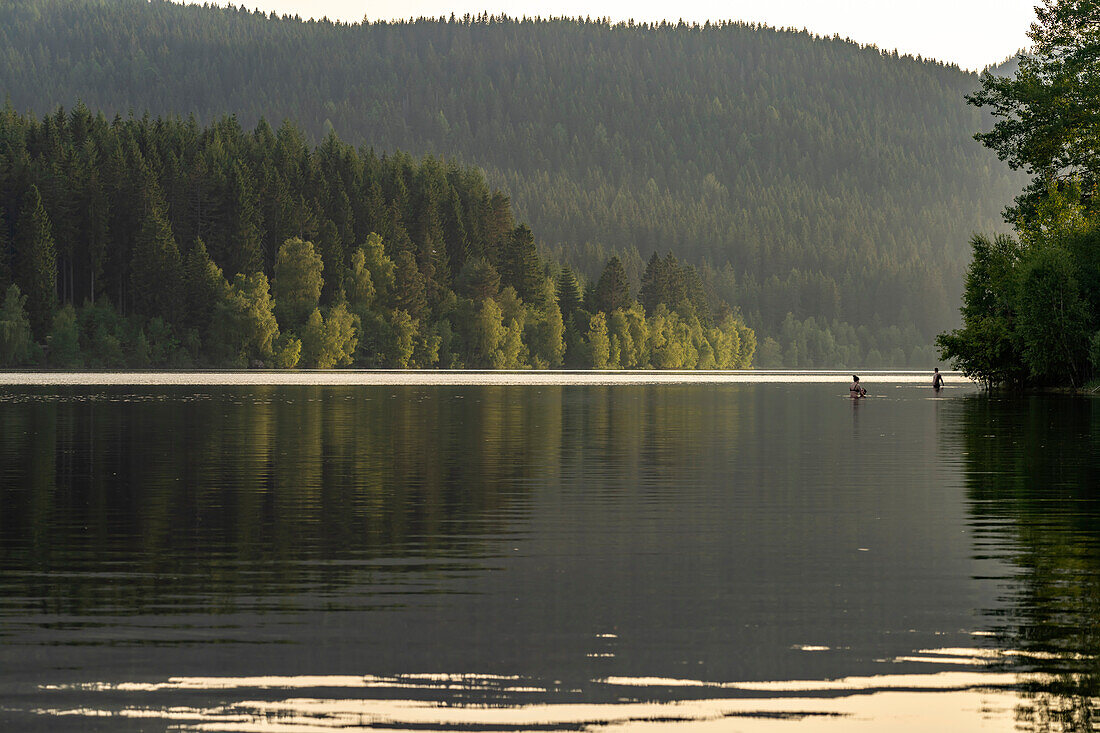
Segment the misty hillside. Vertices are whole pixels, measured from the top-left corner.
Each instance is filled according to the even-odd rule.
[[[1001,62],[989,66],[984,70],[996,76],[1003,77],[1009,77],[1015,75],[1019,68],[1019,55],[1014,55]]]
[[[0,89],[17,109],[42,112],[81,100],[90,107],[119,113],[194,114],[203,122],[233,112],[244,125],[291,118],[319,140],[329,129],[356,146],[439,154],[484,168],[491,184],[511,194],[519,219],[528,221],[544,249],[596,277],[608,253],[619,252],[635,279],[654,250],[700,264],[714,296],[740,307],[762,338],[761,365],[839,366],[837,353],[858,353],[863,366],[928,364],[932,335],[954,324],[971,231],[992,229],[1021,183],[971,138],[983,120],[962,98],[977,85],[977,77],[950,66],[887,54],[848,42],[739,24],[634,26],[567,20],[535,21],[485,18],[388,24],[347,25],[143,0],[28,0],[0,5]]]

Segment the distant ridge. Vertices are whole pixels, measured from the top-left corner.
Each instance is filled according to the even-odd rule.
[[[80,101],[115,113],[194,114],[204,121],[232,112],[242,121],[293,119],[318,139],[331,129],[352,144],[441,154],[484,168],[491,183],[510,192],[519,217],[530,222],[544,249],[595,277],[609,253],[620,253],[633,279],[654,250],[699,264],[716,296],[739,306],[752,326],[773,338],[761,348],[761,366],[926,366],[932,359],[931,336],[954,323],[970,232],[998,228],[1001,209],[1021,183],[971,138],[984,119],[963,101],[978,77],[954,66],[887,53],[848,41],[736,23],[701,26],[616,24],[583,20],[520,20],[487,17],[360,25],[300,20],[235,9],[178,5],[160,0],[29,0],[0,6],[0,89],[17,109],[43,111]]]
[[[1019,68],[1019,54],[1026,52],[1022,49],[1018,53],[1013,55],[1001,62],[989,66],[983,70],[996,76],[1008,77],[1015,75]]]

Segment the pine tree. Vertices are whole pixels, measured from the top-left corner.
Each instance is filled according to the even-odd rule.
[[[710,325],[712,318],[711,309],[707,292],[696,268],[692,266],[688,266],[682,269],[682,277],[685,299],[690,305],[694,315],[700,320],[703,325]]]
[[[184,301],[186,305],[183,326],[195,329],[204,335],[209,332],[215,310],[229,295],[229,285],[224,276],[222,271],[210,257],[202,239],[197,239],[186,257],[184,269],[185,296]]]
[[[486,224],[484,245],[490,258],[490,262],[498,267],[500,263],[493,259],[493,253],[500,252],[503,245],[508,237],[512,235],[515,225],[511,210],[511,203],[509,197],[498,191],[492,194],[484,203],[486,210],[484,214]]]
[[[186,317],[181,308],[182,298],[183,273],[181,257],[167,215],[167,208],[155,183],[151,182],[147,189],[148,199],[145,203],[145,211],[140,232],[134,243],[130,269],[131,289],[131,301],[136,312],[149,317],[159,317],[168,322],[176,322]]]
[[[380,182],[377,177],[371,176],[362,197],[362,214],[357,217],[357,224],[360,231],[374,232],[384,237],[392,234],[392,230],[384,229],[391,221],[387,215],[387,209]]]
[[[563,267],[559,276],[557,286],[558,303],[563,319],[568,323],[574,315],[583,305],[583,297],[580,286],[574,273],[569,267]]]
[[[337,299],[337,295],[343,282],[346,269],[344,265],[344,247],[338,228],[332,220],[325,220],[321,225],[315,247],[322,263],[325,274],[323,282],[322,297],[327,303]]]
[[[403,250],[396,255],[395,262],[395,304],[397,309],[406,311],[413,319],[419,320],[427,310],[424,279],[418,268],[414,257],[409,250]]]
[[[82,284],[74,283],[76,295],[73,300],[80,303],[84,299],[78,294],[83,293],[90,302],[94,303],[102,286],[101,280],[108,257],[110,242],[109,222],[110,218],[108,197],[94,163],[94,158],[89,153],[87,168],[81,172],[81,178],[78,184],[78,211],[82,218],[77,234],[75,259],[79,262],[78,269],[83,270],[87,282]]]
[[[12,257],[10,232],[8,228],[2,208],[0,208],[0,292],[6,292],[8,287],[12,280],[12,272],[11,265]]]
[[[452,188],[450,198],[444,207],[443,228],[443,235],[448,263],[452,273],[460,273],[465,264],[468,254],[468,245],[466,232],[462,219],[462,207],[457,191]]]
[[[609,260],[594,290],[594,305],[596,311],[609,314],[616,310],[628,308],[632,303],[629,283],[622,262],[617,256],[613,256]]]
[[[487,260],[478,255],[467,260],[456,283],[458,292],[476,301],[496,297],[500,288],[500,276]]]
[[[648,262],[641,278],[641,284],[638,297],[647,314],[652,314],[659,303],[663,302],[662,294],[663,276],[663,262],[655,251]]]
[[[240,163],[236,161],[231,167],[228,181],[227,210],[223,223],[227,233],[227,251],[225,255],[225,269],[230,272],[246,274],[261,271],[263,266],[262,243],[263,238],[256,196]]]
[[[27,308],[33,332],[37,338],[44,338],[52,323],[57,301],[56,289],[57,273],[56,255],[50,220],[44,208],[41,196],[36,186],[31,186],[16,228],[15,245],[15,268],[14,279],[27,298]]]
[[[502,284],[514,287],[518,295],[527,303],[540,305],[542,277],[541,267],[533,234],[526,225],[521,225],[513,230],[505,245],[501,267]]]

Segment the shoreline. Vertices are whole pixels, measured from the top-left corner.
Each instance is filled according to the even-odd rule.
[[[0,386],[398,386],[597,386],[665,384],[829,383],[847,383],[853,372],[833,370],[738,370],[720,371],[664,370],[333,370],[212,370],[154,371],[0,371]],[[884,370],[861,372],[865,383],[922,384],[931,382],[931,371]],[[956,372],[941,372],[949,382],[947,386],[975,386],[975,383]]]

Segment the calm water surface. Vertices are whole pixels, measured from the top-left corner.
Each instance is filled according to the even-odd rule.
[[[318,731],[349,729],[499,731],[650,730],[1092,730],[1100,679],[1100,402],[1085,398],[996,399],[959,385],[935,396],[924,384],[876,382],[870,400],[852,404],[844,383],[386,386],[10,386],[0,389],[0,727],[34,731]]]

